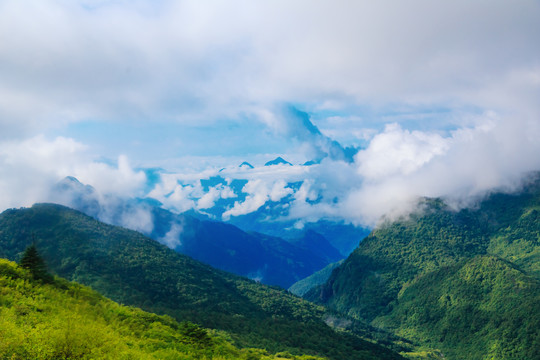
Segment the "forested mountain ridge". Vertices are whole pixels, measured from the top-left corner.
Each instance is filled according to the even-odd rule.
[[[145,235],[166,245],[178,252],[189,256],[216,268],[254,279],[269,285],[278,285],[285,289],[297,281],[306,277],[323,268],[328,264],[344,257],[320,235],[312,231],[297,234],[297,241],[288,241],[278,236],[270,236],[252,231],[245,231],[233,224],[212,220],[207,216],[192,210],[184,213],[178,214],[164,208],[159,201],[149,198],[142,199],[136,198],[126,199],[109,196],[104,200],[93,187],[80,183],[76,178],[67,177],[53,187],[50,197],[59,201],[63,204],[75,209],[106,223],[130,228],[141,232]],[[282,228],[273,222],[272,228]]]
[[[371,233],[339,268],[333,272],[328,282],[307,294],[307,298],[323,303],[333,309],[365,321],[432,348],[441,349],[447,359],[523,359],[540,358],[540,284],[539,280],[540,256],[540,182],[536,179],[521,192],[514,194],[495,193],[486,198],[477,208],[454,211],[445,205],[443,200],[427,199],[423,201],[422,210],[398,221],[385,224]]]
[[[25,248],[33,241],[52,271],[59,276],[90,286],[113,300],[160,314],[167,314],[181,321],[188,320],[209,328],[223,330],[229,332],[235,344],[241,347],[256,347],[266,349],[270,352],[288,351],[294,354],[318,355],[332,359],[398,359],[398,355],[380,346],[367,342],[348,334],[335,332],[323,322],[323,309],[290,294],[283,290],[262,285],[210,267],[172,250],[136,232],[102,223],[77,211],[62,206],[49,204],[36,204],[32,208],[7,210],[0,215],[0,257],[17,260]]]
[[[298,360],[313,360],[320,359],[310,356],[291,356],[285,353],[271,356],[263,349],[239,349],[232,345],[226,334],[210,331],[188,322],[179,323],[170,317],[151,314],[135,308],[122,306],[106,298],[87,287],[58,278],[45,282],[34,279],[31,272],[5,259],[0,259],[0,286],[2,290],[0,305],[0,359],[33,359],[37,360],[56,359],[199,359],[254,359],[262,360],[281,359],[282,356]]]

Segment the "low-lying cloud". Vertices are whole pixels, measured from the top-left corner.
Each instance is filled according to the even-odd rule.
[[[99,190],[100,194],[113,194],[118,197],[130,197],[142,195],[141,191],[146,181],[146,175],[141,171],[137,171],[132,168],[125,156],[120,156],[115,164],[109,164],[94,160],[86,146],[70,138],[58,137],[50,140],[41,135],[19,141],[0,141],[0,208],[4,209],[10,207],[29,206],[38,201],[47,201],[51,188],[60,181],[67,176],[73,176],[86,184],[90,184]]]
[[[441,197],[456,208],[470,206],[493,190],[511,191],[519,189],[527,175],[540,169],[540,124],[534,121],[502,116],[492,113],[478,115],[477,126],[456,129],[443,133],[404,129],[398,124],[389,124],[372,138],[368,145],[357,153],[351,162],[326,157],[318,164],[307,166],[298,164],[265,166],[256,163],[254,168],[233,166],[222,169],[210,169],[201,173],[161,173],[160,178],[147,193],[142,190],[148,186],[146,174],[131,167],[127,158],[121,155],[115,165],[92,160],[85,145],[68,138],[47,139],[41,136],[17,142],[0,142],[1,208],[28,206],[37,201],[57,201],[70,206],[72,199],[50,198],[50,188],[65,176],[73,175],[83,183],[94,186],[93,199],[100,205],[95,217],[147,233],[152,231],[152,219],[149,209],[139,206],[126,206],[126,201],[136,197],[157,199],[167,208],[179,213],[192,209],[203,211],[210,209],[221,199],[229,199],[231,204],[222,215],[223,220],[252,213],[269,204],[287,199],[286,212],[281,219],[297,221],[299,225],[322,218],[347,221],[358,225],[372,227],[382,219],[404,215],[414,210],[420,197]],[[224,180],[207,188],[203,187],[200,180],[219,176]],[[242,197],[231,187],[235,180],[246,181],[241,188]],[[171,233],[166,240],[174,243]]]
[[[218,173],[230,179],[250,179],[242,190],[246,195],[245,199],[236,201],[223,215],[224,219],[254,212],[271,201],[277,201],[291,194],[286,218],[303,222],[316,221],[322,218],[345,220],[363,226],[375,226],[382,218],[391,219],[414,210],[420,197],[441,197],[457,209],[473,205],[491,191],[517,191],[531,173],[540,170],[540,144],[537,140],[540,135],[540,123],[523,118],[502,116],[494,113],[479,114],[475,120],[476,125],[443,132],[408,130],[395,123],[387,125],[384,130],[374,135],[366,147],[358,152],[351,163],[326,157],[318,164],[311,166],[300,165],[267,167],[257,166],[253,169],[226,169]],[[299,188],[293,189],[287,185],[299,181],[303,182]],[[176,179],[181,179],[183,175],[168,175]]]
[[[344,207],[351,215],[351,219],[364,223],[373,224],[384,215],[402,215],[412,209],[420,196],[433,197],[443,197],[448,202],[458,208],[472,205],[491,190],[510,191],[519,189],[523,181],[531,172],[540,170],[540,143],[534,138],[540,134],[538,123],[516,119],[501,118],[488,114],[477,127],[453,130],[447,137],[431,133],[408,132],[395,125],[387,127],[384,132],[375,136],[368,147],[356,156],[357,173],[363,184],[350,191],[344,203]]]
[[[177,223],[172,223],[171,228],[162,238],[158,239],[159,241],[167,246],[172,249],[176,249],[178,247],[182,245],[181,237],[184,231],[183,227],[181,224]]]
[[[232,216],[239,216],[248,214],[256,211],[268,202],[278,202],[286,196],[293,193],[293,191],[283,179],[277,179],[270,183],[261,179],[251,180],[243,187],[242,191],[248,195],[243,202],[235,202],[233,207],[224,212],[222,216],[224,220],[228,220]]]

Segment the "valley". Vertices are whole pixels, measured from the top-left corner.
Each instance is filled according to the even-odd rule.
[[[488,356],[503,359],[529,359],[537,356],[540,322],[539,236],[540,181],[535,180],[518,193],[492,193],[474,209],[452,210],[441,199],[423,199],[418,211],[403,219],[383,224],[366,237],[349,257],[336,263],[329,263],[341,257],[319,233],[307,231],[304,237],[291,242],[258,233],[246,233],[232,225],[198,218],[189,214],[176,215],[155,206],[151,208],[155,224],[166,224],[152,227],[154,238],[162,238],[175,225],[182,225],[182,246],[165,246],[137,232],[101,222],[78,211],[54,204],[37,204],[30,208],[8,210],[0,215],[0,257],[16,261],[28,245],[35,243],[53,274],[89,286],[115,301],[227,334],[230,350],[238,356],[246,349],[265,349],[257,355],[262,359],[284,351],[296,356],[318,356],[330,359],[399,359],[397,352],[409,359],[458,359],[466,352],[470,359],[484,359]],[[221,260],[221,268],[239,273],[239,268],[227,269],[227,263],[246,267],[268,261],[269,256],[299,259],[325,259],[303,274],[307,277],[291,287],[291,291],[321,305],[305,301],[276,286],[269,286],[204,265]],[[308,245],[319,250],[318,254],[310,252]],[[331,264],[319,272],[311,274],[327,263]],[[280,263],[272,263],[278,270]]]

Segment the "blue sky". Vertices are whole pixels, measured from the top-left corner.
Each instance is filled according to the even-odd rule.
[[[535,0],[434,2],[425,0],[397,1],[146,1],[76,1],[54,0],[22,2],[5,0],[0,5],[0,207],[21,206],[42,199],[49,185],[70,174],[107,192],[116,192],[125,196],[142,195],[144,180],[136,169],[155,166],[184,178],[249,161],[258,166],[279,155],[298,165],[331,150],[332,140],[361,150],[346,166],[331,158],[308,176],[311,182],[341,187],[340,207],[308,210],[339,216],[349,215],[351,221],[366,222],[394,210],[391,201],[407,205],[416,196],[454,196],[456,203],[494,188],[511,187],[527,172],[540,169],[540,43],[540,2]],[[321,134],[313,134],[290,112],[291,107],[305,113]],[[374,208],[372,217],[361,209]],[[337,167],[346,177],[335,176]]]

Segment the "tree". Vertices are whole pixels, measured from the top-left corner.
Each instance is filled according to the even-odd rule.
[[[53,278],[51,274],[47,270],[46,264],[39,254],[37,248],[33,242],[31,245],[27,247],[22,256],[20,262],[20,266],[29,270],[34,278],[41,281],[46,282],[52,282]]]

